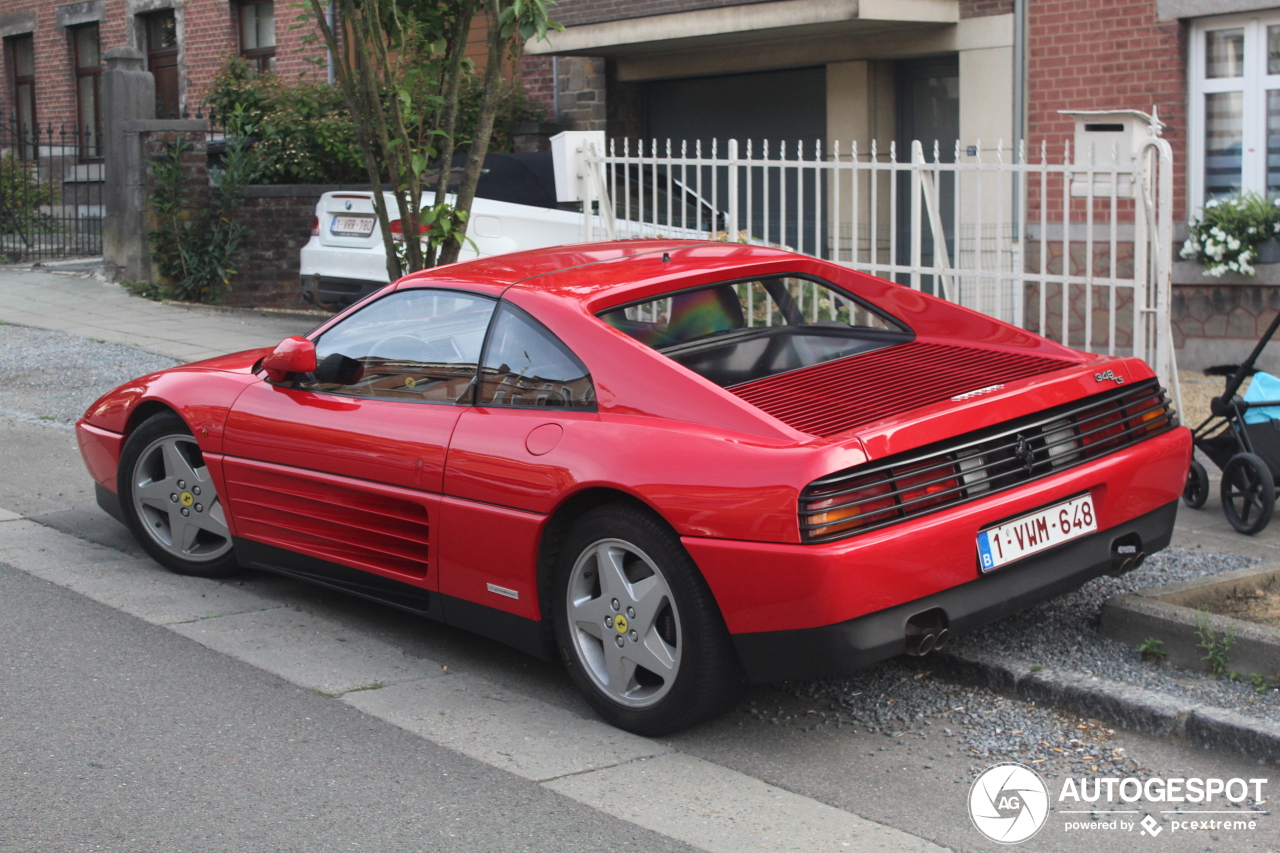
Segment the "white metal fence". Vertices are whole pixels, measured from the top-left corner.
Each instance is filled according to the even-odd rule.
[[[1143,356],[1177,395],[1169,318],[1172,226],[1172,155],[1168,143],[1153,134],[1133,157],[1072,158],[1069,146],[1055,159],[1044,145],[1034,154],[980,145],[927,150],[917,141],[903,159],[896,148],[788,145],[731,141],[727,145],[611,140],[603,152],[596,140],[583,141],[579,172],[588,207],[598,200],[600,217],[586,217],[587,239],[665,236],[704,237],[782,246],[932,293],[1086,351]]]

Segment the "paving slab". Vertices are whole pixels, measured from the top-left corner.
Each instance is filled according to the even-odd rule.
[[[0,268],[0,322],[36,327],[133,346],[189,362],[241,350],[274,345],[288,335],[306,333],[324,319],[322,315],[223,308],[162,303],[133,296],[117,285],[103,281],[88,272],[55,272]]]
[[[300,685],[331,696],[442,675],[441,665],[437,662],[407,656],[400,650],[380,641],[359,635],[331,621],[288,607],[206,619],[169,626],[176,632],[217,651],[225,653]]]
[[[926,841],[688,755],[670,754],[547,782],[548,788],[635,823],[715,853],[809,853],[820,850],[891,851],[934,851],[944,849]]]
[[[600,721],[582,718],[524,695],[464,674],[449,674],[444,677],[346,694],[343,701],[379,718],[490,764],[538,782],[595,770],[671,752],[671,747],[616,729]]]

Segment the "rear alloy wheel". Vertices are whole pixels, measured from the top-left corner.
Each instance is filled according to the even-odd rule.
[[[739,695],[743,683],[737,658],[711,592],[674,532],[648,513],[628,506],[616,505],[593,509],[572,526],[560,550],[553,603],[556,636],[571,677],[598,713],[613,725],[639,734],[660,735],[690,726],[728,709]]]
[[[1274,511],[1276,502],[1274,479],[1268,466],[1261,458],[1253,454],[1241,453],[1231,458],[1223,470],[1220,493],[1224,513],[1228,521],[1237,531],[1252,536],[1261,531],[1268,525]]]
[[[121,505],[135,539],[158,562],[177,573],[210,578],[230,576],[238,570],[222,505],[197,443],[183,421],[174,413],[154,416],[136,429],[126,442],[120,461],[118,488]]]
[[[1206,470],[1203,465],[1195,460],[1191,460],[1190,467],[1182,496],[1185,504],[1190,508],[1199,509],[1206,503],[1209,494],[1210,484]]]

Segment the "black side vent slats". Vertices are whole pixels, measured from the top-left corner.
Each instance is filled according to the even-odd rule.
[[[1002,491],[1097,459],[1174,428],[1179,423],[1164,389],[1153,379],[1118,389],[905,454],[838,472],[811,483],[801,495],[799,514],[803,542],[824,542],[862,533]]]

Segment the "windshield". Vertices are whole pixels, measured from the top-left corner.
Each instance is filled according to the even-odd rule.
[[[668,295],[602,312],[599,316],[605,322],[723,387],[731,386],[911,340],[914,336],[903,324],[829,284],[813,279],[787,275],[717,285]]]

